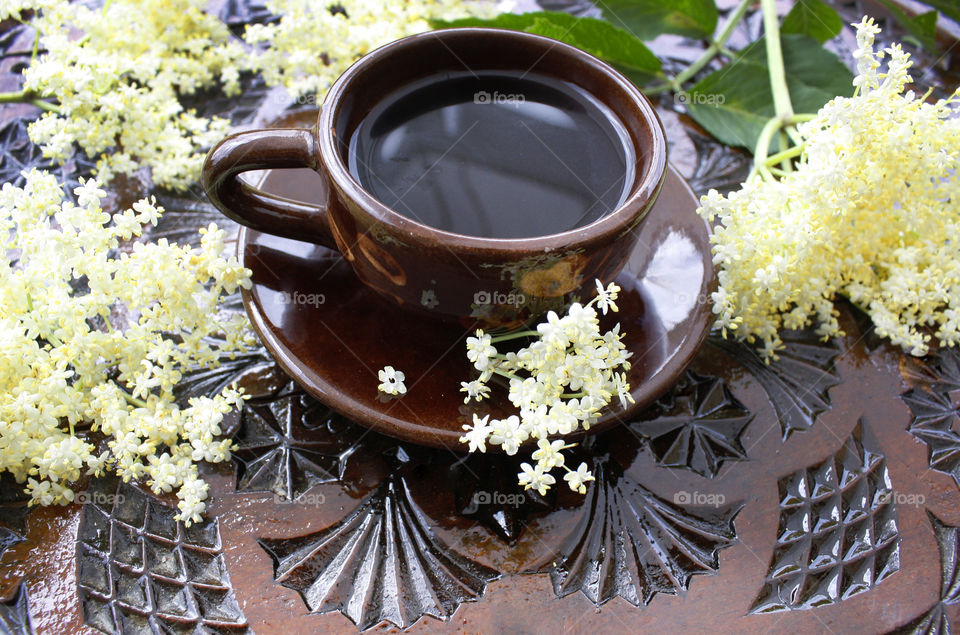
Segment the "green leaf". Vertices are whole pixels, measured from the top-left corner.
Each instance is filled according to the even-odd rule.
[[[650,40],[661,34],[670,33],[695,38],[707,38],[713,35],[717,25],[718,13],[714,0],[606,0],[598,3],[601,7],[605,18],[613,24],[629,31],[642,40]]]
[[[478,26],[511,29],[545,36],[568,43],[608,62],[625,72],[635,81],[642,81],[661,74],[661,64],[658,58],[634,35],[603,20],[579,17],[559,12],[535,12],[520,14],[502,14],[490,19],[468,18],[452,21],[434,21],[430,23],[436,28]]]
[[[705,77],[686,94],[690,115],[716,138],[725,144],[744,147],[753,150],[764,125],[775,113],[766,57],[765,42],[762,38],[748,47],[739,58]],[[788,34],[781,37],[786,78],[795,113],[814,113],[828,101],[837,95],[848,96],[853,94],[852,74],[837,56],[823,49],[817,41],[804,35]]]
[[[809,36],[823,43],[839,34],[843,26],[843,22],[838,13],[820,0],[799,0],[785,17],[781,26],[781,34],[800,34]]]
[[[879,0],[893,15],[898,22],[915,38],[923,48],[934,55],[938,54],[938,48],[936,38],[936,34],[938,14],[936,10],[915,16],[910,16],[895,3],[888,0]]]
[[[960,0],[921,0],[923,4],[933,7],[939,10],[942,14],[955,21],[960,23]]]
[[[481,27],[502,28],[522,31],[531,26],[537,17],[556,14],[560,16],[559,12],[532,12],[519,14],[511,13],[502,13],[492,18],[485,18],[467,17],[451,21],[441,20],[431,20],[430,23],[433,28]]]

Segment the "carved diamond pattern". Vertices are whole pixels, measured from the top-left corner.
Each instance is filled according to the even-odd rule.
[[[862,420],[840,451],[823,462],[787,475],[779,481],[780,503],[780,521],[776,545],[765,584],[753,606],[751,613],[761,613],[812,608],[837,602],[868,590],[899,569],[899,536],[892,485],[884,457],[865,434]]]
[[[173,520],[175,508],[114,477],[96,480],[88,492],[77,540],[77,585],[86,623],[107,633],[248,632],[246,620],[234,596],[221,551],[219,528],[215,519],[187,527]]]

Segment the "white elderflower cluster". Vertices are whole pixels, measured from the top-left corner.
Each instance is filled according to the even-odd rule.
[[[756,173],[738,190],[725,197],[713,190],[701,199],[700,214],[717,222],[712,236],[714,261],[719,268],[719,289],[713,296],[717,326],[748,342],[759,341],[768,360],[782,344],[778,330],[803,328],[816,321],[821,336],[841,335],[833,300],[838,293],[844,295],[870,315],[878,333],[917,356],[928,353],[932,333],[942,344],[953,346],[960,340],[960,178],[960,120],[955,109],[958,93],[932,104],[904,88],[911,81],[909,56],[896,44],[882,51],[873,50],[874,38],[879,31],[871,18],[855,25],[858,47],[854,55],[859,66],[854,97],[833,99],[810,121],[798,127],[803,149],[797,168],[778,179]],[[886,57],[886,73],[880,66]]]
[[[204,11],[206,0],[115,0],[106,2],[102,10],[63,0],[6,2],[3,11],[14,15],[19,9],[40,7],[40,13],[31,23],[40,33],[40,44],[45,51],[24,70],[24,89],[31,94],[56,100],[55,106],[29,126],[30,139],[41,146],[45,156],[61,161],[70,155],[75,144],[92,157],[103,154],[97,165],[98,178],[107,183],[115,173],[130,174],[142,163],[151,166],[155,184],[182,190],[198,179],[204,155],[202,151],[229,133],[229,123],[226,119],[201,117],[183,107],[178,98],[204,88],[222,86],[228,95],[239,93],[239,63],[246,57],[241,43],[232,40],[226,24]]]
[[[430,30],[429,19],[456,19],[470,14],[483,17],[495,15],[502,7],[492,2],[475,4],[457,0],[343,0],[333,3],[318,3],[311,0],[267,0],[266,5],[269,10],[281,16],[279,21],[269,24],[251,24],[246,27],[244,38],[247,43],[266,46],[254,48],[250,65],[260,71],[268,84],[285,86],[295,97],[312,96],[318,104],[333,81],[363,55],[378,47],[405,36]]]
[[[5,20],[9,18],[22,21],[24,12],[41,10],[50,6],[59,0],[0,0],[0,20]]]
[[[61,161],[70,155],[75,145],[97,160],[97,176],[106,183],[116,174],[131,174],[142,165],[150,166],[156,185],[183,190],[198,179],[206,149],[230,133],[229,121],[218,117],[205,118],[183,107],[179,99],[203,89],[221,88],[229,96],[238,94],[241,72],[261,73],[269,86],[285,85],[296,98],[309,94],[318,104],[330,83],[362,55],[397,38],[429,29],[428,19],[451,19],[468,15],[491,16],[508,4],[462,0],[347,0],[331,4],[300,0],[272,0],[267,7],[282,16],[276,23],[248,25],[243,41],[233,37],[225,23],[206,11],[207,0],[108,0],[100,10],[67,0],[0,0],[0,18],[20,18],[27,11],[37,12],[31,23],[38,31],[43,53],[24,70],[24,92],[17,95],[48,110],[29,127],[30,139],[41,146],[45,156]]]
[[[76,188],[77,204],[66,201],[55,177],[43,171],[31,170],[23,187],[6,184],[0,190],[0,235],[3,264],[0,268],[0,471],[9,471],[25,487],[36,504],[66,503],[73,500],[72,484],[84,475],[98,475],[110,469],[126,480],[143,478],[155,493],[177,491],[180,519],[190,524],[203,514],[208,487],[198,476],[197,461],[227,461],[232,441],[220,439],[223,417],[242,402],[242,391],[230,387],[216,396],[191,399],[186,409],[174,402],[173,389],[185,369],[214,366],[221,355],[243,351],[252,341],[242,313],[226,318],[217,311],[221,296],[249,284],[249,273],[232,257],[224,260],[224,232],[212,225],[202,232],[201,247],[196,250],[159,240],[155,243],[127,242],[164,213],[152,200],[140,200],[129,209],[111,216],[100,207],[104,192],[93,179]]]
[[[520,413],[503,419],[473,416],[473,424],[462,426],[466,432],[459,441],[469,444],[469,451],[486,451],[486,443],[500,445],[508,455],[515,455],[523,442],[537,440],[537,448],[531,455],[536,464],[522,463],[519,484],[544,494],[557,480],[549,473],[556,468],[567,470],[564,478],[572,490],[584,494],[586,482],[594,480],[585,463],[573,471],[566,466],[562,451],[574,446],[559,440],[549,441],[550,436],[568,434],[582,428],[586,430],[597,420],[600,411],[617,397],[625,408],[633,399],[626,377],[631,353],[625,350],[618,324],[610,331],[601,334],[595,305],[604,313],[617,310],[615,301],[620,288],[612,283],[605,287],[597,280],[598,295],[585,305],[573,303],[562,318],[552,310],[535,329],[495,336],[479,330],[467,340],[467,358],[480,373],[479,378],[470,382],[461,382],[461,391],[467,394],[465,402],[482,400],[491,394],[487,383],[496,375],[509,381],[508,399]],[[536,337],[533,342],[515,352],[500,353],[494,344],[525,337]]]

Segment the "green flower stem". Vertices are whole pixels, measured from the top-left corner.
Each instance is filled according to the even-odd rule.
[[[785,118],[779,117],[773,117],[767,122],[762,130],[754,152],[754,167],[752,173],[758,173],[766,178],[770,176],[768,154],[770,144],[775,134],[784,127],[792,125],[813,119],[816,116],[812,114],[802,114],[800,115],[791,115]],[[776,155],[779,161],[781,152]]]
[[[732,34],[735,27],[742,20],[753,0],[741,0],[740,4],[735,9],[719,35],[710,45],[699,58],[670,81],[644,90],[646,95],[654,95],[671,90],[676,91],[682,90],[682,84],[692,78],[720,53],[731,55],[730,51],[725,48],[725,44]]]
[[[774,135],[783,125],[783,120],[778,117],[772,117],[764,126],[759,137],[754,152],[754,167],[752,172],[758,173],[765,178],[769,177],[770,173],[767,164],[767,157],[770,144]]]
[[[505,341],[516,339],[523,337],[540,336],[539,332],[534,330],[524,330],[495,336],[491,336],[491,344],[493,344]]]
[[[504,371],[496,368],[493,372],[494,374],[499,375],[508,379],[520,379],[516,375],[508,371]]]
[[[781,176],[793,170],[790,159],[802,153],[802,144],[797,145],[801,148],[794,154],[788,153],[790,140],[798,144],[799,138],[791,127],[797,123],[811,119],[813,115],[795,115],[787,83],[780,38],[780,32],[775,0],[761,0],[761,5],[764,27],[764,36],[768,69],[776,116],[771,118],[764,127],[758,140],[754,155],[754,167],[752,173],[758,173],[765,178],[773,177],[771,166],[779,161],[781,167],[776,172]],[[769,147],[775,135],[778,136],[783,151],[768,158]]]
[[[124,397],[128,404],[132,405],[136,407],[147,407],[147,403],[145,401],[135,397],[131,394],[125,390],[118,384],[114,383],[117,387]]]
[[[60,109],[55,105],[45,101],[34,93],[25,90],[14,92],[6,92],[0,93],[0,104],[7,103],[27,103],[38,107],[46,111],[60,114]]]
[[[790,148],[790,140],[785,130],[786,129],[781,129],[778,134],[780,142],[780,147],[785,148]],[[788,173],[793,171],[791,161],[787,158],[783,158],[780,162],[780,166],[783,171]],[[768,162],[770,161],[768,157]]]
[[[100,311],[99,310],[98,314],[104,321],[106,327],[109,333],[114,333],[114,329],[110,321],[110,317],[108,312],[104,309]]]
[[[794,158],[802,154],[805,147],[803,144],[793,146],[785,150],[770,156],[767,159],[767,166],[775,165],[780,162]]]
[[[779,23],[776,8],[775,0],[761,0],[768,67],[776,114],[778,118],[784,119],[793,115],[793,109],[787,84],[780,39]]]

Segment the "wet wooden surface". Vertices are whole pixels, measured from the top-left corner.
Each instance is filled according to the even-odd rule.
[[[651,409],[584,443],[576,453],[593,464],[597,480],[583,497],[560,489],[545,498],[516,489],[517,460],[495,456],[469,457],[397,442],[347,421],[301,392],[262,350],[187,381],[186,392],[212,391],[236,379],[254,396],[230,426],[239,447],[234,463],[207,470],[211,491],[209,521],[188,531],[172,523],[170,502],[107,478],[89,485],[81,505],[28,511],[10,480],[2,479],[0,509],[0,633],[167,632],[354,633],[360,630],[426,632],[634,632],[648,630],[738,632],[948,632],[960,617],[958,571],[960,536],[960,354],[948,350],[917,361],[875,339],[862,315],[842,305],[843,338],[823,343],[808,333],[794,333],[780,362],[765,366],[748,347],[711,337],[681,381]],[[659,105],[671,147],[671,161],[698,192],[733,188],[749,169],[747,157],[713,142],[666,96]],[[304,119],[276,92],[250,81],[242,100],[205,102],[206,111],[230,111],[238,125],[290,124]],[[23,167],[47,165],[23,134],[36,111],[12,105],[0,111],[0,177],[10,182]],[[194,241],[196,228],[221,219],[196,190],[182,195],[155,191],[168,213],[151,236]],[[949,51],[938,61],[918,53],[918,85],[956,86],[954,57]],[[113,205],[122,206],[154,190],[143,178],[114,183]],[[667,39],[659,51],[678,65],[698,52],[687,43]],[[28,51],[33,38],[8,25],[7,52]],[[13,90],[17,58],[14,54],[0,64],[0,89]],[[65,182],[85,173],[90,163],[79,158],[61,169]],[[833,45],[847,60],[853,45],[849,30]],[[742,40],[760,32],[756,14],[737,33]],[[228,18],[239,23],[252,16],[227,2]],[[854,22],[864,6],[841,5],[843,17]],[[237,298],[228,309],[243,310]]]

